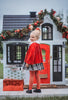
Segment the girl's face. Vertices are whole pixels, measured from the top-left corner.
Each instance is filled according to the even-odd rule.
[[[35,35],[31,34],[30,33],[30,38],[31,42],[38,40],[38,39]]]

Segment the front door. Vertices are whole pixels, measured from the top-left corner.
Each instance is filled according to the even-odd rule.
[[[40,47],[42,52],[43,60],[44,70],[41,70],[40,73],[40,83],[43,84],[49,84],[50,82],[50,46],[46,44],[40,44]],[[36,79],[34,79],[34,83],[36,83]]]

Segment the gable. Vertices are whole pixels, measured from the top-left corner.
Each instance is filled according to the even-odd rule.
[[[46,15],[45,17],[44,15],[44,19],[43,23],[47,23],[54,24],[52,19],[51,19],[49,15]]]
[[[61,32],[58,31],[57,27],[53,21],[50,17],[51,16],[47,15],[45,17],[44,15],[44,20],[42,24],[41,23],[41,27],[42,29],[42,25],[47,24],[51,24],[53,27],[53,41],[57,40],[66,41],[66,39],[61,36],[63,36]]]

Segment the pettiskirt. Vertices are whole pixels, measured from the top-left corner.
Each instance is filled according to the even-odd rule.
[[[24,70],[32,70],[30,71],[39,70],[43,70],[44,68],[43,63],[33,64],[34,65],[29,65],[29,67],[26,67],[26,63],[24,62],[22,66]]]

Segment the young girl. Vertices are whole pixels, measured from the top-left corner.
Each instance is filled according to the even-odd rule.
[[[42,55],[39,42],[38,41],[38,40],[40,36],[40,29],[36,28],[38,29],[35,29],[35,30],[31,32],[30,37],[31,44],[30,45],[28,50],[27,51],[23,65],[23,69],[28,70],[30,71],[30,75],[29,84],[29,89],[25,92],[28,93],[32,93],[32,89],[34,78],[35,75],[37,82],[37,88],[33,91],[35,92],[39,92],[37,93],[41,92],[40,87],[40,83],[39,70],[40,70],[44,69]]]

